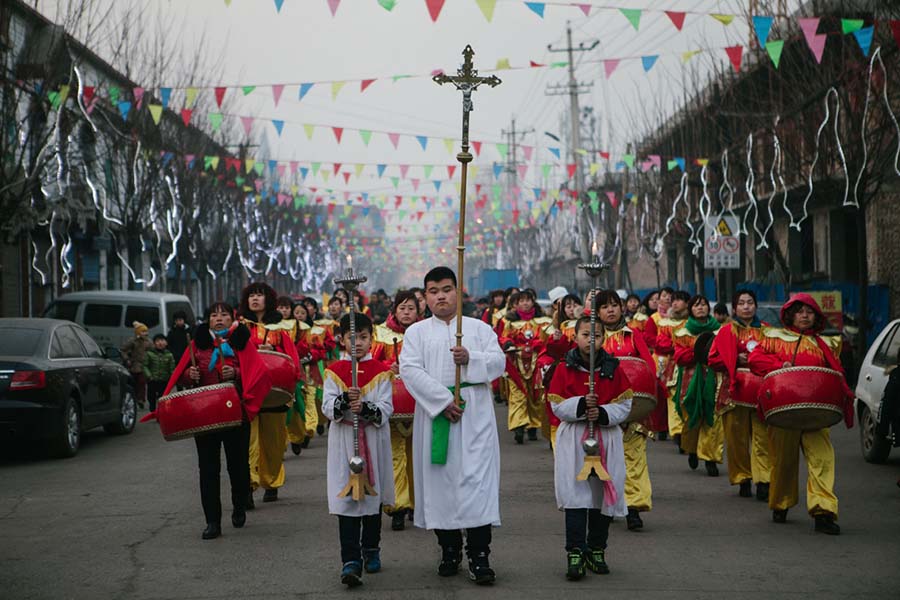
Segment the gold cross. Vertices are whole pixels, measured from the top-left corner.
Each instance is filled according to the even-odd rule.
[[[494,75],[487,77],[478,76],[478,72],[474,67],[472,59],[474,52],[471,46],[467,45],[463,51],[464,63],[457,71],[457,76],[449,76],[443,73],[432,77],[437,84],[452,83],[459,90],[463,92],[463,118],[462,145],[464,154],[468,152],[469,142],[469,114],[474,108],[471,95],[482,83],[494,87],[500,84],[501,80]]]

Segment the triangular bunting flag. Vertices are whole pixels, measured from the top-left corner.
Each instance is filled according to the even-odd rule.
[[[208,118],[213,131],[218,131],[223,121],[223,117],[222,113],[209,113]]]
[[[281,97],[284,88],[284,84],[276,84],[271,86],[273,97],[273,101],[275,106],[277,107]]]
[[[816,60],[817,64],[821,64],[822,58],[827,37],[827,34],[816,34],[807,42]]]
[[[280,13],[284,0],[274,0],[275,5],[276,9],[277,12]]]
[[[548,151],[552,153],[557,159],[561,159],[560,148],[548,147]]]
[[[336,81],[331,83],[331,88],[332,100],[335,100],[346,82],[344,81]]]
[[[185,91],[185,108],[192,108],[196,100],[198,93],[197,88],[192,87],[188,87]]]
[[[761,47],[765,48],[772,25],[773,21],[773,16],[753,16],[752,19],[753,26],[758,40]]]
[[[864,20],[860,19],[841,19],[842,32],[845,34],[852,33],[860,29],[864,26]]]
[[[623,16],[625,16],[629,22],[636,31],[639,30],[639,26],[642,12],[640,9],[628,9],[620,8],[619,10]]]
[[[123,120],[127,120],[127,118],[132,106],[131,102],[126,101],[122,101],[118,103],[118,108],[120,112],[121,116]],[[60,103],[58,99],[56,104]]]
[[[678,31],[682,30],[686,14],[687,13],[681,12],[669,11],[665,11],[665,13],[669,18],[672,22]]]
[[[216,103],[219,108],[221,108],[224,96],[226,92],[226,87],[215,87],[214,92]]]
[[[868,57],[874,34],[874,26],[869,26],[857,30],[853,32],[856,39],[864,55]]]
[[[527,7],[533,12],[542,18],[544,17],[545,3],[537,2],[525,2],[526,7]]]
[[[302,100],[306,94],[310,91],[314,84],[312,83],[301,83],[298,93],[298,100]]]
[[[368,146],[372,135],[372,132],[368,130],[360,130],[359,133],[364,145]]]
[[[396,149],[398,148],[399,140],[399,134],[395,133],[388,133],[388,136],[391,143],[394,147]]]
[[[590,12],[592,8],[592,5],[588,4],[576,4],[575,6],[579,8],[583,13],[586,17],[590,15]]]
[[[162,87],[164,88],[160,88],[160,96],[161,104],[164,108],[168,108],[169,101],[171,96],[172,88],[166,87]]]
[[[450,138],[446,138],[443,140],[448,153],[453,153],[454,147],[454,140]]]
[[[134,87],[133,90],[133,96],[135,108],[139,110],[141,107],[144,94],[144,87]],[[67,91],[69,86],[66,86]],[[60,89],[62,90],[63,85]]]
[[[335,16],[339,5],[341,0],[327,0],[328,6],[333,17]]]
[[[641,58],[644,71],[649,72],[653,67],[658,59],[658,55],[653,55],[649,56],[644,56]]]
[[[282,120],[277,120],[273,119],[272,122],[273,126],[274,126],[279,137],[281,136],[284,125],[284,121]]]
[[[396,5],[396,0],[378,0],[379,5],[383,7],[386,10],[390,12]]]
[[[711,14],[710,16],[724,25],[729,25],[734,19],[734,15],[720,14]]]
[[[499,143],[495,145],[498,152],[504,160],[507,158],[508,152],[508,145],[504,143]]]
[[[155,125],[159,125],[163,109],[162,105],[153,104],[149,104],[148,109]]]
[[[487,21],[489,22],[492,20],[495,7],[497,0],[475,0],[479,8]]]
[[[308,139],[311,140],[313,136],[315,128],[315,126],[310,124],[305,124],[303,125],[305,133]]]
[[[421,136],[417,135],[416,138],[423,150],[426,150],[427,146],[428,140],[427,136]]]
[[[379,178],[383,176],[384,172],[385,172],[386,166],[385,164],[378,164],[377,166],[376,164],[377,174]]]
[[[741,67],[741,63],[743,48],[742,46],[732,46],[724,48],[726,52],[735,72],[739,72]]]
[[[192,109],[183,109],[181,112],[181,116],[185,126],[189,126],[192,114]]]
[[[607,59],[603,61],[606,78],[609,79],[612,74],[615,70],[619,64],[620,60],[618,59]]]
[[[376,79],[366,79],[368,80],[363,80],[361,81],[360,92],[362,92],[366,90],[375,80]]]
[[[249,137],[251,132],[253,121],[254,123],[254,118],[249,116],[241,116],[240,118],[245,131],[245,135]]]
[[[480,155],[481,150],[482,142],[478,141],[472,141],[471,144],[473,149],[476,156]]]
[[[690,50],[682,53],[681,58],[683,63],[687,63],[691,58],[695,56],[701,52],[701,50]]]
[[[343,127],[334,127],[333,125],[332,129],[337,142],[339,145],[341,142],[342,135],[343,131]]]
[[[813,17],[811,18],[802,18],[798,19],[798,23],[808,44],[815,35],[820,21],[820,17]]]
[[[771,59],[776,69],[778,69],[784,44],[784,40],[771,40],[765,47],[769,56]]]
[[[445,0],[425,0],[426,6],[428,10],[430,16],[433,22],[436,22],[439,16],[445,2]]]
[[[511,65],[508,58],[501,58],[497,60],[495,70],[502,70],[511,69]]]

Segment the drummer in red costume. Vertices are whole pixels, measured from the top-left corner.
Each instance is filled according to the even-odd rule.
[[[507,368],[509,401],[508,430],[514,432],[515,441],[522,445],[527,430],[529,440],[537,440],[537,433],[544,420],[543,387],[537,361],[553,331],[552,320],[542,315],[533,290],[527,289],[516,294],[512,300],[514,307],[501,318],[495,329],[501,346],[507,354]]]
[[[808,472],[807,491],[807,512],[814,518],[816,531],[837,536],[841,531],[836,522],[838,514],[838,502],[834,493],[835,459],[828,427],[811,430],[784,429],[770,424],[768,430],[772,455],[771,484],[769,495],[769,506],[773,511],[773,519],[777,524],[786,522],[788,509],[798,503],[799,452],[802,447]],[[792,366],[830,369],[839,373],[845,423],[851,428],[853,423],[852,394],[846,384],[839,360],[841,340],[839,336],[827,337],[820,335],[827,323],[826,318],[815,300],[807,294],[797,293],[780,309],[784,329],[764,328],[761,342],[751,350],[749,360],[750,370],[761,376]],[[804,387],[804,375],[788,372],[780,377],[796,377],[796,387]]]
[[[667,387],[667,421],[668,431],[681,452],[681,437],[684,426],[681,414],[676,407],[676,388],[674,352],[674,331],[682,327],[686,322],[689,315],[687,305],[690,299],[690,295],[683,291],[674,292],[669,288],[663,288],[659,294],[658,312],[651,316],[656,323],[657,335],[654,353],[654,357],[657,367],[657,373],[663,386]]]
[[[646,418],[643,422],[626,421],[622,424],[624,453],[626,475],[624,491],[627,507],[626,525],[629,530],[640,530],[644,525],[639,513],[650,511],[652,507],[652,490],[647,461],[646,442],[652,431]],[[602,347],[609,354],[617,358],[632,357],[645,360],[647,370],[652,370],[654,365],[652,356],[641,335],[630,328],[625,321],[621,299],[614,290],[601,290],[597,295],[597,316],[602,326],[603,338]]]
[[[730,485],[739,485],[739,496],[752,497],[752,482],[756,482],[756,498],[761,501],[768,500],[770,473],[769,447],[767,426],[758,416],[756,395],[759,379],[754,386],[750,379],[758,377],[749,372],[749,344],[757,345],[762,338],[762,328],[767,325],[757,318],[757,299],[754,292],[744,289],[737,290],[732,300],[734,319],[720,328],[712,344],[709,355],[709,365],[713,368],[727,373],[727,380],[723,383],[719,403],[725,411],[722,415],[728,463]]]
[[[258,487],[265,489],[263,501],[269,502],[278,500],[278,488],[284,485],[285,473],[283,464],[287,438],[286,417],[288,403],[281,405],[261,408],[258,417],[251,424],[249,461],[250,465],[251,483],[249,498],[249,507],[254,509],[253,492]],[[290,335],[290,327],[282,323],[282,316],[276,309],[277,293],[267,284],[260,281],[250,284],[242,290],[240,319],[251,331],[251,341],[258,349],[278,352],[289,356],[294,368],[293,379],[295,384],[300,377],[300,363],[296,347]],[[293,384],[289,391],[295,390]]]
[[[199,466],[201,498],[207,526],[202,535],[203,540],[221,536],[220,463],[220,447],[224,448],[231,489],[233,527],[240,528],[245,524],[250,477],[248,463],[248,451],[250,435],[250,422],[256,417],[264,398],[271,387],[271,382],[253,344],[249,344],[250,333],[247,328],[233,320],[234,311],[231,306],[223,302],[215,302],[207,309],[203,324],[197,327],[195,336],[176,367],[164,393],[168,394],[176,384],[186,387],[213,385],[232,381],[238,388],[245,419],[239,427],[206,433],[195,437]]]
[[[394,505],[384,507],[385,512],[392,516],[392,530],[403,530],[405,526],[405,517],[412,519],[414,507],[414,491],[412,449],[412,429],[415,401],[406,389],[405,385],[399,377],[399,355],[402,349],[404,334],[407,328],[418,320],[418,304],[414,291],[401,291],[396,293],[392,310],[385,323],[375,327],[374,340],[371,349],[372,358],[389,365],[394,377],[392,388],[394,410],[390,420],[390,433],[395,493]]]
[[[545,420],[547,427],[547,433],[551,443],[551,447],[555,447],[556,434],[560,421],[552,411],[551,405],[546,393],[546,385],[548,385],[554,371],[570,349],[575,348],[575,325],[583,310],[580,298],[574,294],[567,294],[559,300],[553,319],[553,331],[548,340],[544,351],[538,360],[538,365],[541,370],[541,376],[545,386],[544,392]]]

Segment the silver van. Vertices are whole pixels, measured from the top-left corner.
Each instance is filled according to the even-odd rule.
[[[174,313],[180,310],[186,314],[188,325],[194,325],[194,311],[189,298],[185,295],[139,291],[87,291],[64,294],[51,303],[43,313],[42,317],[68,320],[83,326],[102,348],[120,348],[133,334],[133,322],[138,321],[148,326],[150,339],[158,333],[166,335],[174,322]]]

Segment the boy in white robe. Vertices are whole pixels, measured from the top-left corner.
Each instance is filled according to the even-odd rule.
[[[554,413],[561,421],[557,434],[554,458],[555,486],[558,509],[565,511],[567,564],[567,579],[576,580],[584,576],[586,567],[598,574],[610,573],[605,558],[609,525],[615,516],[627,516],[624,488],[626,474],[622,431],[619,425],[627,420],[631,408],[632,392],[627,378],[618,367],[618,360],[602,349],[603,334],[599,324],[595,342],[594,394],[589,393],[590,318],[582,317],[575,325],[575,347],[566,354],[564,364],[560,364],[555,371],[548,390],[548,398]],[[584,442],[588,435],[588,421],[595,422],[594,435],[600,446],[599,457],[603,468],[610,476],[610,481],[602,481],[592,473],[584,482],[577,479],[585,464]]]
[[[351,361],[347,359],[336,361],[325,371],[322,412],[331,421],[327,438],[327,487],[329,514],[338,515],[342,565],[341,582],[352,588],[362,583],[362,572],[375,573],[381,569],[380,539],[382,504],[394,504],[394,489],[391,444],[388,422],[393,410],[390,368],[369,355],[374,325],[366,315],[355,313],[356,340],[355,355],[358,360],[358,387],[352,387]],[[359,454],[365,461],[364,473],[376,495],[365,495],[358,501],[343,493],[350,479],[349,461],[354,455],[353,414],[359,418]],[[340,323],[345,352],[350,353],[350,314],[343,316]]]
[[[448,267],[436,267],[425,276],[426,299],[433,316],[410,326],[406,331],[400,359],[400,375],[416,402],[413,439],[413,454],[416,507],[414,521],[416,526],[435,530],[443,554],[437,572],[443,577],[457,574],[462,558],[462,529],[466,530],[469,576],[476,584],[489,585],[496,579],[489,563],[491,527],[500,525],[499,495],[500,454],[491,383],[504,372],[506,359],[490,326],[476,319],[463,317],[463,346],[457,346],[455,337],[457,285],[455,274]],[[456,365],[461,365],[460,408],[453,403]]]

